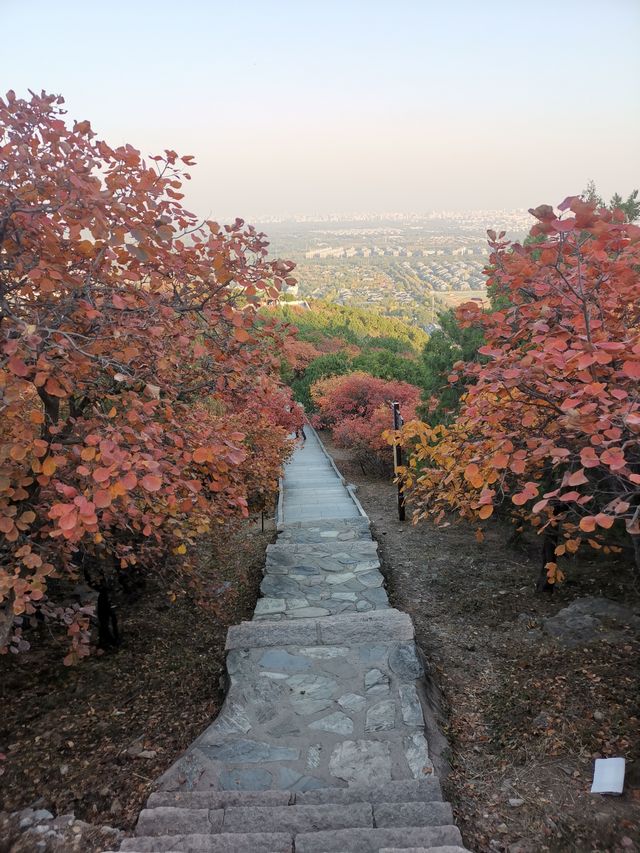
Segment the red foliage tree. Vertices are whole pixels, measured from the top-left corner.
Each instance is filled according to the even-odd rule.
[[[88,653],[88,611],[59,606],[52,595],[89,563],[113,566],[117,572],[188,550],[187,546],[214,521],[246,513],[250,495],[273,489],[297,411],[276,378],[280,360],[273,348],[276,332],[255,322],[257,305],[276,297],[293,264],[267,260],[266,238],[240,220],[223,228],[213,221],[201,224],[181,206],[181,183],[193,159],[168,151],[147,161],[130,145],[113,148],[96,136],[87,120],[66,125],[61,98],[42,94],[25,102],[10,92],[0,103],[0,564],[0,647],[26,648],[18,623],[36,613],[64,620],[73,644],[66,663]],[[267,432],[271,438],[267,460],[257,439]]]
[[[420,389],[405,382],[383,380],[362,372],[356,372],[343,376],[329,377],[314,384],[311,388],[311,396],[318,410],[312,422],[320,428],[331,427],[336,441],[340,446],[353,448],[356,457],[362,465],[373,464],[377,467],[388,468],[391,463],[389,448],[383,436],[391,421],[390,404],[395,401],[400,403],[404,419],[413,419],[416,415],[416,407],[420,400]]]
[[[297,339],[292,335],[286,338],[283,348],[283,360],[291,371],[294,378],[298,378],[304,371],[312,361],[322,355],[322,351],[312,344]]]
[[[459,417],[449,428],[430,429],[419,422],[406,426],[403,439],[415,447],[406,476],[420,515],[440,519],[451,509],[470,519],[487,519],[502,502],[544,535],[542,587],[552,584],[560,577],[556,558],[576,551],[585,540],[594,548],[609,548],[612,533],[631,535],[640,567],[640,245],[640,228],[626,222],[622,211],[595,210],[595,206],[572,196],[559,205],[560,217],[547,205],[531,211],[538,221],[530,233],[537,241],[515,246],[489,231],[492,266],[488,282],[506,308],[483,314],[474,302],[461,306],[458,315],[463,324],[481,323],[486,340],[483,363],[457,363],[450,379],[456,382],[461,374],[471,380]]]

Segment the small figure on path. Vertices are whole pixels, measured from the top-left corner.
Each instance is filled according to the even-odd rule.
[[[295,434],[296,440],[301,439],[302,444],[304,444],[306,440],[306,435],[304,429],[304,423],[305,417],[304,406],[300,403],[298,404],[300,411],[301,419],[302,421],[299,427],[296,428]]]

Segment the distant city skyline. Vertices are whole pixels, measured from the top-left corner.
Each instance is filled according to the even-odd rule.
[[[422,211],[403,211],[399,210],[389,211],[354,211],[316,213],[310,212],[289,212],[264,214],[259,217],[262,222],[331,222],[360,221],[364,222],[373,221],[401,221],[433,219],[450,217],[498,213],[518,214],[527,215],[528,208],[466,208],[462,207],[457,209],[449,208],[434,208]]]
[[[2,7],[5,37],[0,64],[2,92],[12,87],[20,97],[40,88],[65,96],[70,119],[89,119],[99,136],[114,145],[128,142],[149,155],[167,148],[193,155],[198,163],[185,187],[185,206],[201,216],[227,220],[236,216],[255,221],[288,216],[350,216],[354,211],[419,213],[434,210],[521,210],[580,192],[592,178],[603,196],[629,192],[640,184],[640,106],[636,89],[640,74],[640,3],[635,0],[563,0],[541,0],[535,5],[510,0],[462,1],[445,5],[437,0],[400,0],[391,6],[381,0],[248,0],[239,7],[213,0],[196,0],[178,9],[164,0],[113,1],[107,6],[71,0],[4,1]]]

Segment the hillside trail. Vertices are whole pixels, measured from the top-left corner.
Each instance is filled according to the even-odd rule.
[[[423,711],[424,671],[414,640],[414,628],[409,616],[389,606],[375,543],[371,536],[368,517],[310,426],[305,440],[286,467],[280,493],[277,542],[268,546],[265,573],[253,619],[230,628],[226,642],[229,689],[220,715],[161,778],[138,820],[135,836],[123,840],[121,851],[232,851],[236,853],[282,853],[429,851],[433,853],[462,853],[462,841],[430,759]]]

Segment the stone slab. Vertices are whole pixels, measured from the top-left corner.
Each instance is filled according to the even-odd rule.
[[[442,795],[440,783],[437,777],[433,776],[417,780],[410,779],[389,781],[382,785],[373,782],[363,785],[352,785],[347,788],[329,788],[296,794],[296,803],[305,804],[340,803],[367,802],[375,805],[379,803],[405,803],[415,801],[422,803],[440,800]]]
[[[140,813],[136,827],[136,835],[141,836],[219,832],[222,827],[224,812],[220,809],[211,811],[205,808],[158,806],[160,807],[143,809]]]
[[[247,832],[259,827],[265,832],[290,832],[294,834],[320,830],[362,827],[373,827],[373,816],[372,807],[364,802],[347,805],[306,805],[283,807],[255,807],[251,806],[227,809],[224,814],[224,832]]]
[[[214,791],[210,792],[198,791],[158,791],[151,794],[148,800],[148,808],[154,808],[160,806],[181,806],[199,809],[225,809],[230,807],[255,805],[260,806],[282,806],[294,804],[296,794],[288,791],[269,790],[267,791]]]
[[[387,827],[426,826],[447,825],[452,823],[453,819],[451,804],[443,802],[417,802],[397,803],[381,803],[374,806],[374,814],[375,826],[383,828]]]
[[[307,645],[313,643],[320,645],[347,645],[376,643],[382,637],[389,641],[413,640],[414,631],[410,616],[395,609],[389,609],[368,613],[331,616],[320,619],[299,619],[292,623],[280,622],[244,622],[230,628],[227,635],[226,650],[276,646]]]
[[[467,849],[459,846],[447,845],[443,846],[433,847],[428,848],[424,847],[406,847],[382,848],[378,853],[471,853]]]
[[[132,853],[293,853],[293,837],[287,833],[261,833],[238,833],[174,835],[149,837],[137,837],[124,839],[120,850]]]
[[[295,853],[370,853],[377,853],[382,847],[393,847],[420,846],[429,848],[445,845],[460,845],[462,840],[458,828],[452,826],[360,829],[337,830],[297,835],[295,841]]]

